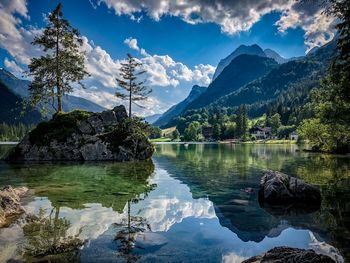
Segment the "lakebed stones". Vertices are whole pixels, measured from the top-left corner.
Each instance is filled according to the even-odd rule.
[[[127,113],[124,106],[118,106],[111,110],[107,110],[101,113],[94,113],[82,111],[75,111],[68,113],[60,113],[55,116],[50,121],[41,123],[21,141],[9,155],[6,161],[13,162],[30,162],[53,161],[128,161],[149,159],[154,151],[153,145],[149,142],[147,137],[143,133],[140,122],[127,118]]]
[[[322,254],[318,254],[314,251],[310,249],[307,250],[303,249],[294,248],[286,247],[276,247],[263,254],[264,255],[255,256],[244,261],[241,263],[258,263],[267,262],[271,263],[284,262],[312,263],[335,263],[335,261],[330,257]]]
[[[1,227],[7,224],[9,220],[14,218],[24,213],[24,210],[20,203],[20,199],[28,192],[28,188],[24,187],[14,188],[10,186],[4,186],[0,191],[0,227]]]
[[[259,202],[267,203],[272,205],[298,203],[314,205],[319,205],[321,201],[321,197],[320,190],[316,187],[306,183],[302,180],[287,175],[276,171],[267,171],[262,178],[260,183],[259,198]]]

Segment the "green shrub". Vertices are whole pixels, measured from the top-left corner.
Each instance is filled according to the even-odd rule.
[[[86,119],[92,115],[92,113],[80,110],[76,110],[68,113],[61,113],[63,112],[56,113],[50,121],[44,122],[39,123],[37,127],[29,133],[29,139],[32,144],[43,145],[48,145],[52,140],[56,140],[60,142],[65,140],[68,136],[75,132],[79,132],[77,124],[78,122]]]

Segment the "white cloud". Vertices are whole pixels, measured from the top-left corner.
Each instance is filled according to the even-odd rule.
[[[166,87],[171,86],[175,87],[179,86],[182,82],[195,82],[195,84],[204,85],[209,85],[213,74],[216,68],[211,65],[202,65],[204,64],[196,65],[193,70],[183,63],[174,61],[169,55],[152,55],[148,54],[146,50],[139,47],[137,39],[131,37],[124,40],[124,43],[130,48],[138,51],[142,56],[139,61],[142,62],[143,66],[147,73],[147,83],[151,86],[157,86]]]
[[[137,39],[131,38],[131,37],[124,40],[124,44],[128,45],[129,47],[129,48],[139,51],[140,49],[137,44]]]
[[[335,28],[334,28],[336,21],[335,17],[328,16],[324,13],[318,4],[313,2],[314,3],[296,3],[289,9],[283,12],[282,16],[276,24],[278,26],[278,30],[283,33],[290,28],[294,28],[301,27],[305,32],[304,37],[307,48],[307,52],[313,48],[318,46],[322,46],[333,38],[335,34]]]
[[[132,18],[137,14],[144,12],[156,21],[167,15],[179,17],[184,21],[191,24],[206,23],[214,23],[220,26],[222,32],[230,34],[235,34],[243,31],[247,31],[266,14],[273,12],[280,12],[283,14],[277,24],[281,33],[290,28],[301,27],[305,32],[305,44],[309,49],[317,45],[323,45],[333,37],[333,26],[334,18],[327,17],[320,12],[321,6],[320,4],[321,0],[307,2],[303,2],[292,0],[237,0],[233,1],[221,0],[215,0],[211,1],[203,0],[191,0],[187,1],[179,0],[144,0],[140,1],[132,0],[102,0],[97,3],[105,2],[107,7],[114,10],[116,15],[128,15]],[[330,38],[326,37],[330,34]]]
[[[30,62],[30,58],[39,54],[39,51],[30,44],[36,34],[41,31],[34,27],[32,27],[25,29],[21,27],[22,19],[20,18],[29,19],[28,11],[26,5],[26,0],[14,0],[12,1],[2,1],[0,4],[0,48],[7,50],[12,57],[16,59],[16,61],[23,64],[27,64]],[[15,14],[19,15],[20,17],[16,16]]]
[[[4,64],[7,69],[11,71],[15,76],[16,74],[16,76],[21,78],[23,73],[23,69],[19,66],[18,66],[16,62],[12,60],[10,60],[6,57],[4,60]]]

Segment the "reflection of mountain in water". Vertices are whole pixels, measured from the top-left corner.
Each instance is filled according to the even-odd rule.
[[[337,181],[337,176],[349,178],[346,173],[341,176],[337,172],[348,171],[349,160],[342,161],[337,159],[336,164],[330,165],[325,159],[310,155],[295,153],[295,146],[291,146],[239,145],[235,146],[219,145],[191,145],[186,149],[178,145],[163,145],[158,147],[155,159],[158,165],[165,169],[176,178],[188,185],[195,198],[206,197],[214,203],[216,213],[222,225],[227,227],[236,234],[242,241],[254,241],[259,242],[265,238],[279,236],[282,231],[291,226],[295,228],[306,228],[316,233],[340,248],[344,254],[348,254],[348,249],[345,242],[349,235],[349,212],[346,206],[350,199],[349,193],[343,193],[341,197],[335,198],[340,191],[336,187],[333,181]],[[295,209],[280,211],[261,208],[257,200],[257,193],[263,169],[279,170],[291,175],[299,176],[312,183],[327,183],[327,190],[322,186],[323,204],[320,211],[302,211]],[[342,217],[336,216],[341,213]]]

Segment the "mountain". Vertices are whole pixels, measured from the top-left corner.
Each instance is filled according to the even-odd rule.
[[[191,108],[192,104],[196,104],[206,93],[208,99],[215,95],[215,93],[209,95],[209,90],[214,83],[218,82],[227,72],[228,78],[231,65],[227,66],[224,70],[218,77],[198,99],[194,101],[181,113],[180,118],[174,118],[167,123],[164,127],[177,126],[179,130],[183,128],[195,119],[205,122],[209,116],[218,112],[229,112],[230,115],[235,112],[238,106],[245,104],[247,108],[250,117],[258,117],[265,113],[272,115],[277,112],[281,115],[282,123],[290,125],[299,123],[303,119],[309,117],[312,113],[308,108],[303,106],[310,100],[310,90],[319,87],[320,81],[325,75],[329,65],[336,53],[336,45],[337,41],[334,40],[310,53],[305,56],[282,64],[278,64],[273,60],[275,64],[271,70],[267,70],[266,73],[238,87],[233,91],[223,96],[218,97],[214,101],[199,108],[195,107]],[[222,88],[227,89],[233,82],[222,82]],[[261,59],[272,59],[263,57],[251,56]],[[235,59],[240,57],[249,55],[241,55]],[[246,71],[252,70],[247,67]],[[221,89],[216,89],[218,93]],[[231,64],[236,60],[234,59]]]
[[[148,116],[147,116],[144,118],[146,122],[149,122],[147,123],[152,124],[158,120],[162,115],[163,114],[156,114]]]
[[[40,122],[43,116],[36,110],[26,112],[22,116],[22,109],[21,105],[22,101],[22,98],[7,87],[4,83],[0,81],[0,123],[15,124],[22,123],[27,125],[30,124],[35,124]]]
[[[263,57],[266,57],[266,54],[264,52],[258,45],[255,44],[250,46],[242,45],[241,45],[236,49],[228,56],[220,61],[213,76],[213,80],[214,80],[219,76],[226,66],[228,66],[234,58],[244,54],[251,55],[255,55]]]
[[[163,114],[162,115],[157,121],[152,124],[155,126],[162,126],[167,124],[173,117],[177,116],[182,113],[182,112],[189,104],[200,96],[207,88],[202,86],[194,85],[191,90],[191,91],[188,96],[184,100],[177,104],[173,106]]]
[[[31,81],[19,79],[11,73],[4,69],[0,69],[0,81],[16,94],[22,98],[29,96],[28,87]],[[86,99],[70,95],[67,95],[62,98],[63,110],[68,112],[76,109],[80,109],[88,111],[96,112],[100,112],[106,109],[101,106]]]
[[[276,61],[270,58],[254,55],[250,55],[244,54],[238,56],[232,60],[230,64],[224,68],[220,75],[216,78],[200,96],[188,105],[186,109],[194,109],[206,106],[213,102],[217,99],[230,93],[238,89],[242,86],[266,74],[278,65]]]
[[[287,62],[290,60],[285,58],[284,58],[281,56],[275,51],[271,49],[265,49],[264,52],[265,53],[267,57],[274,59],[278,64],[282,64]]]
[[[336,40],[329,43],[302,58],[282,64],[272,70],[264,76],[253,81],[243,86],[237,90],[216,100],[210,106],[227,107],[236,107],[242,104],[259,104],[263,105],[269,102],[276,100],[281,93],[286,98],[286,92],[289,97],[293,97],[296,87],[302,91],[304,98],[311,88],[317,86],[320,80],[325,74],[329,64],[336,51]],[[304,101],[303,98],[299,98],[300,101]]]

